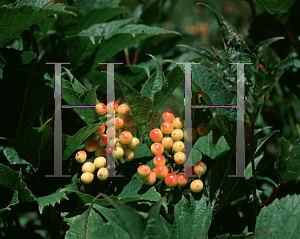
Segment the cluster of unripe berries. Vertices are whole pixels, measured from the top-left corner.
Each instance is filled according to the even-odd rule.
[[[162,118],[163,122],[159,128],[152,129],[150,133],[150,138],[153,143],[151,146],[151,152],[155,155],[153,162],[155,169],[151,170],[149,166],[145,165],[140,165],[137,171],[142,178],[145,184],[152,185],[156,182],[156,178],[164,178],[166,185],[170,187],[180,186],[181,187],[185,186],[188,182],[188,178],[185,173],[179,172],[176,176],[173,172],[172,162],[178,165],[183,165],[187,159],[184,150],[185,146],[183,141],[184,137],[187,141],[192,142],[198,138],[197,132],[201,138],[201,136],[206,136],[210,131],[209,124],[205,123],[198,124],[197,130],[191,128],[183,131],[184,125],[184,120],[179,117],[175,117],[174,113],[170,110],[163,111]],[[199,162],[192,166],[196,175],[203,175],[206,171],[206,166],[204,162]],[[198,180],[193,180],[190,186],[191,191],[196,192],[200,192],[203,188],[203,184],[201,180],[197,179]],[[168,168],[166,165],[166,158],[170,164],[171,172],[168,174]],[[169,152],[167,157],[163,156],[166,150]]]
[[[94,132],[98,136],[97,140],[89,139],[85,142],[85,150],[78,151],[75,156],[76,162],[83,163],[82,170],[81,181],[86,184],[91,183],[94,178],[94,173],[97,168],[97,177],[101,180],[105,180],[108,178],[109,172],[106,160],[106,156],[111,155],[116,160],[114,164],[122,163],[121,158],[125,161],[131,161],[134,157],[134,150],[138,148],[139,144],[139,139],[133,136],[138,132],[134,122],[133,116],[129,115],[130,111],[129,107],[125,104],[118,105],[116,102],[110,102],[107,106],[103,103],[98,103],[95,108],[95,112],[99,115],[103,115],[107,114],[108,121]],[[94,152],[95,158],[93,162],[86,162],[87,158],[87,152],[92,153]],[[119,114],[114,119],[113,114]]]

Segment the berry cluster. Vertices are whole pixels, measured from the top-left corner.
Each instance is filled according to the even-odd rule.
[[[107,114],[109,120],[103,125],[98,128],[94,133],[98,136],[97,140],[89,139],[85,142],[85,150],[78,151],[75,156],[76,162],[83,163],[82,170],[81,181],[86,184],[91,183],[94,178],[94,173],[96,169],[98,169],[97,174],[98,179],[103,180],[107,180],[109,173],[105,155],[110,155],[120,163],[122,163],[121,158],[125,161],[131,161],[134,157],[134,150],[138,148],[139,144],[139,139],[133,136],[138,132],[134,122],[133,116],[129,115],[130,111],[129,107],[125,104],[118,105],[116,102],[110,102],[107,106],[103,103],[98,103],[95,108],[95,112],[100,115],[104,115]],[[95,156],[93,162],[86,162],[87,158],[87,152],[91,153],[94,152]],[[119,114],[116,118],[109,119],[114,114]],[[115,165],[119,165],[116,161]]]
[[[198,137],[197,132],[200,137],[209,134],[210,130],[209,124],[205,123],[198,124],[197,131],[193,128],[183,131],[184,125],[184,120],[180,117],[175,117],[174,113],[170,110],[163,111],[162,118],[163,122],[159,128],[152,129],[150,133],[150,138],[153,143],[151,146],[151,151],[155,156],[152,161],[156,169],[152,169],[147,165],[140,165],[137,170],[138,174],[142,177],[143,181],[146,185],[152,185],[156,182],[156,178],[164,178],[165,184],[169,187],[173,187],[177,186],[183,187],[188,183],[189,179],[187,175],[187,168],[185,172],[173,173],[173,169],[172,164],[183,165],[187,159],[184,150],[185,146],[183,141],[184,137],[189,142],[196,140]],[[191,167],[194,175],[203,175],[206,171],[207,168],[204,162],[199,162]],[[190,186],[191,191],[196,192],[200,192],[203,188],[203,184],[201,180],[197,179],[198,180],[193,180]],[[170,174],[166,163],[170,164],[171,171]],[[169,155],[164,154],[166,149]]]

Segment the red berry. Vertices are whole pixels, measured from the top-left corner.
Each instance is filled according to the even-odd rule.
[[[154,172],[157,178],[163,178],[168,174],[168,170],[167,166],[163,165],[159,165],[155,168]]]
[[[156,155],[153,160],[153,162],[154,166],[163,165],[167,164],[166,163],[165,157],[162,155]]]
[[[198,125],[197,129],[198,133],[200,136],[204,136],[208,135],[210,131],[210,127],[209,124],[205,123],[202,123]]]
[[[138,174],[142,177],[144,178],[145,177],[149,176],[149,175],[151,171],[150,167],[147,165],[140,165],[137,170]]]
[[[164,152],[164,148],[162,144],[160,143],[155,143],[151,145],[151,152],[155,155],[162,155]]]
[[[186,185],[188,182],[188,176],[187,178],[183,172],[181,172],[177,174],[178,182],[178,186],[182,187]]]
[[[173,122],[172,121],[174,120],[175,116],[175,115],[171,110],[167,110],[163,112],[162,117],[163,121]]]
[[[103,103],[99,103],[97,104],[96,105],[95,110],[98,115],[103,115],[107,113],[107,108],[105,104]]]
[[[161,131],[165,134],[171,134],[174,128],[172,123],[167,121],[166,121],[162,123],[161,126]]]
[[[85,147],[86,151],[91,152],[97,151],[96,150],[98,146],[97,147],[97,143],[94,139],[90,139],[85,142]]]
[[[112,101],[108,103],[107,106],[107,112],[110,114],[118,113],[118,106],[119,106],[116,102]]]
[[[169,187],[173,187],[177,186],[178,182],[178,178],[177,178],[175,173],[168,173],[165,177],[165,179],[164,179],[167,186]]]
[[[105,125],[103,125],[99,127],[94,133],[97,135],[101,136],[105,131]]]
[[[156,143],[161,141],[163,137],[163,134],[161,130],[157,128],[153,129],[152,129],[150,133],[150,139],[154,142]]]

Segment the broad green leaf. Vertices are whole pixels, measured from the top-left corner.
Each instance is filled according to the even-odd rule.
[[[161,90],[163,84],[165,79],[162,67],[158,61],[154,56],[150,55],[149,55],[154,61],[156,66],[156,70],[154,74],[147,80],[140,92],[141,95],[147,96],[153,100],[153,95],[157,92]]]
[[[39,211],[41,215],[43,211],[43,209],[47,206],[52,205],[53,207],[56,203],[60,203],[61,200],[64,199],[68,200],[68,198],[64,192],[56,192],[49,195],[41,197],[37,197],[36,200],[38,202],[39,206]]]
[[[280,147],[277,153],[275,161],[275,171],[281,183],[282,182],[287,181],[292,178],[298,175],[300,175],[300,145],[291,145],[289,141],[288,141],[283,138],[279,139]]]
[[[153,102],[156,110],[160,109],[164,104],[169,97],[183,80],[184,78],[184,74],[180,67],[176,66],[178,67],[173,68],[171,72],[167,75],[163,83],[161,90],[155,93],[153,98]]]
[[[18,173],[14,171],[9,167],[4,165],[5,164],[0,164],[0,183],[1,187],[7,188],[13,190],[19,190],[20,188],[20,184],[19,177]]]
[[[144,234],[143,238],[146,239],[150,239],[155,238],[159,239],[159,238],[163,239],[167,239],[170,238],[169,233],[160,216],[160,210],[162,202],[166,199],[164,198],[163,198],[155,204],[151,209],[147,218]]]
[[[46,8],[37,8],[33,6],[25,6],[13,8],[4,6],[0,8],[0,33],[1,31],[0,38],[0,47],[4,45],[9,41],[26,29],[35,23],[44,18],[50,16],[54,14],[75,14],[69,11],[65,11],[63,6],[59,4],[55,4],[50,6]]]
[[[107,198],[112,205],[116,210],[117,211],[122,222],[125,226],[127,232],[130,236],[133,239],[138,239],[143,238],[143,233],[145,228],[146,222],[145,218],[141,215],[136,210],[125,205],[113,202],[111,199]]]
[[[125,233],[121,233],[116,230],[113,226],[109,225],[105,225],[103,226],[96,228],[98,229],[91,230],[91,232],[89,234],[88,239],[108,239],[106,238],[113,239],[128,239],[130,238],[126,232]]]
[[[79,146],[84,142],[86,141],[88,137],[98,129],[104,123],[98,123],[90,125],[89,125],[80,129],[74,136],[64,135],[65,139],[65,140],[63,143],[63,153],[62,160],[67,160],[71,155],[77,148]]]
[[[254,154],[254,156],[265,143],[268,139],[272,137],[275,133],[279,132],[279,130],[276,130],[266,135],[265,137],[258,139],[257,146],[257,147]]]
[[[267,47],[273,43],[279,40],[281,40],[285,38],[283,37],[273,37],[275,38],[271,38],[263,41],[258,44],[253,51],[254,52],[258,51],[259,48],[263,47]]]
[[[269,205],[262,208],[258,215],[256,223],[255,232],[260,233],[258,232],[263,232],[271,230],[271,233],[264,236],[260,237],[262,239],[273,238],[288,239],[297,238],[300,233],[300,195],[287,195],[286,197],[279,199],[281,200],[276,199]]]
[[[145,6],[143,6],[143,10],[140,17],[144,24],[149,25],[154,25],[154,24],[162,21],[162,18],[164,9],[164,5],[166,1],[167,0],[150,0],[145,3]]]
[[[252,163],[250,162],[247,166],[245,170],[244,176],[245,175],[252,175]],[[258,164],[261,160],[263,158],[263,154],[260,155],[254,159],[255,168],[255,170]],[[244,178],[248,179],[251,177],[246,177]]]
[[[50,0],[20,0],[17,1],[12,4],[8,6],[11,7],[15,7],[28,6],[32,6],[36,7],[41,8],[45,6],[50,2],[52,1]]]
[[[285,1],[287,0],[254,0],[254,1],[258,6],[266,9],[269,13],[273,15],[280,21],[284,24],[287,20],[290,12],[295,1],[293,0]]]
[[[166,226],[170,231],[170,238],[175,239],[190,238],[188,239],[204,238],[208,238],[208,232],[212,219],[212,208],[209,204],[207,198],[203,195],[200,200],[196,200],[191,196],[191,200],[189,201],[183,196],[179,203],[175,205],[175,218],[174,225],[172,226],[164,221]]]
[[[73,5],[78,8],[80,12],[84,14],[91,10],[96,8],[111,7],[116,7],[119,5],[120,1],[121,0],[100,0],[102,1],[96,0],[83,1],[81,0],[74,0],[73,3],[74,1]]]

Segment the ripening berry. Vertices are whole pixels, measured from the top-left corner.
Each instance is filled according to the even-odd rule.
[[[198,193],[202,191],[203,189],[203,182],[201,180],[197,179],[195,181],[194,179],[190,185],[190,190],[195,193]]]
[[[131,127],[128,127],[124,126],[124,131],[128,131],[133,135],[135,135],[137,132],[137,128],[135,125]]]
[[[185,153],[181,152],[177,152],[176,154],[175,152],[174,159],[174,160],[176,164],[181,165],[185,163],[186,157]]]
[[[115,138],[110,139],[109,144],[108,142],[108,146],[116,147],[116,144],[118,140],[119,139],[115,137]]]
[[[101,147],[106,147],[107,143],[109,143],[110,139],[109,138],[106,134],[102,134],[104,135],[99,136],[97,142],[100,148]]]
[[[153,162],[154,166],[163,165],[167,164],[166,163],[165,157],[162,155],[156,155],[153,160]]]
[[[128,148],[134,150],[138,148],[139,144],[139,139],[135,137],[134,136],[128,145]]]
[[[103,125],[99,127],[94,133],[97,135],[101,136],[105,131],[105,125]]]
[[[114,151],[114,147],[110,146],[108,146],[107,148],[106,146],[105,152],[106,150],[106,155],[112,155],[113,151]]]
[[[126,115],[129,115],[130,110],[128,106],[125,104],[121,104],[118,108],[118,114],[123,117]]]
[[[106,152],[104,147],[98,147],[95,152],[95,156],[97,157],[101,156],[105,156]]]
[[[106,163],[106,158],[104,157],[97,157],[96,159],[95,157],[94,164],[96,168],[100,168],[105,167]]]
[[[155,155],[162,155],[164,151],[164,148],[162,144],[160,143],[155,143],[151,145],[151,152]]]
[[[149,185],[153,185],[155,183],[156,179],[155,173],[151,171],[149,175],[146,177],[142,178],[142,179],[144,183],[144,184]]]
[[[132,149],[125,149],[123,158],[126,162],[131,161],[134,157],[134,153]]]
[[[107,130],[107,132],[106,133],[109,138],[113,138],[117,136],[118,133],[117,130],[115,130],[114,126],[110,126]]]
[[[195,140],[196,140],[198,135],[197,136],[197,131],[193,128],[189,128],[185,130],[184,135],[185,139],[189,142],[191,142]]]
[[[129,127],[133,127],[135,122],[134,121],[134,120],[133,116],[129,115],[125,115],[124,118],[124,124],[125,126],[131,128]]]
[[[118,108],[119,106],[116,102],[112,101],[108,103],[107,106],[107,113],[112,114],[117,114],[118,112]]]
[[[209,124],[205,123],[202,123],[198,125],[197,130],[198,134],[201,136],[205,136],[209,134],[210,130],[210,128]]]
[[[177,174],[178,182],[178,186],[183,187],[188,183],[188,179],[183,172],[181,172]]]
[[[170,137],[164,137],[162,140],[162,144],[163,146],[166,150],[170,150],[172,148],[173,144],[173,139]]]
[[[151,171],[150,167],[147,165],[140,165],[137,170],[138,174],[143,178],[149,176],[149,175]]]
[[[175,115],[171,110],[167,110],[163,112],[162,117],[163,121],[173,122],[172,121],[174,120],[175,116]]]
[[[162,123],[161,126],[161,131],[165,134],[171,134],[174,128],[172,123],[167,121],[166,121]]]
[[[159,165],[155,168],[154,172],[157,178],[163,178],[168,174],[168,170],[167,166],[163,165]]]
[[[107,121],[105,122],[105,126],[113,126],[115,121],[114,115],[108,114],[106,116]]]
[[[161,141],[163,137],[163,134],[161,130],[157,128],[153,129],[152,129],[150,133],[150,139],[154,142],[156,143]]]
[[[119,136],[119,141],[123,144],[129,144],[132,139],[132,134],[128,131],[122,131]]]
[[[106,180],[108,178],[109,174],[108,170],[106,169],[108,168],[103,167],[99,169],[97,173],[97,176],[99,180]]]
[[[124,155],[124,150],[120,147],[115,147],[115,148],[112,153],[114,158],[117,159],[121,159]]]
[[[124,127],[124,123],[123,118],[119,117],[116,117],[114,122],[115,124],[115,129],[119,130],[117,129],[123,129]]]
[[[85,151],[83,150],[79,151],[78,151],[75,156],[75,160],[80,163],[82,163],[87,159],[87,155]]]
[[[184,127],[184,120],[180,117],[176,117],[172,122],[172,123],[174,127],[174,128],[179,129],[185,128]]]
[[[98,145],[97,147],[97,143],[94,139],[90,139],[85,142],[85,147],[86,151],[91,152],[93,152],[97,149]]]
[[[185,147],[183,142],[181,141],[176,141],[175,143],[174,141],[173,147],[172,147],[174,152],[182,152],[183,151]]]
[[[81,177],[81,182],[85,184],[88,184],[92,182],[94,178],[94,175],[93,174],[89,172],[86,172],[82,174]]]
[[[177,186],[178,182],[178,178],[177,178],[175,173],[168,173],[165,177],[164,182],[165,180],[165,184],[169,187],[173,187]]]
[[[183,139],[184,135],[183,131],[180,129],[175,129],[174,131],[173,129],[171,136],[174,141],[178,141]]]
[[[205,163],[201,161],[197,162],[196,161],[194,168],[195,173],[198,175],[204,175],[207,170],[207,167]]]
[[[87,162],[83,164],[82,167],[82,171],[83,173],[88,172],[93,173],[95,171],[95,167],[93,163],[91,162]]]
[[[103,103],[100,103],[96,104],[95,108],[95,112],[99,115],[105,115],[107,112],[107,108],[105,104]]]
[[[117,137],[117,139],[115,146],[117,147],[121,147],[124,151],[127,147],[127,144],[125,144],[121,143],[119,139]]]

